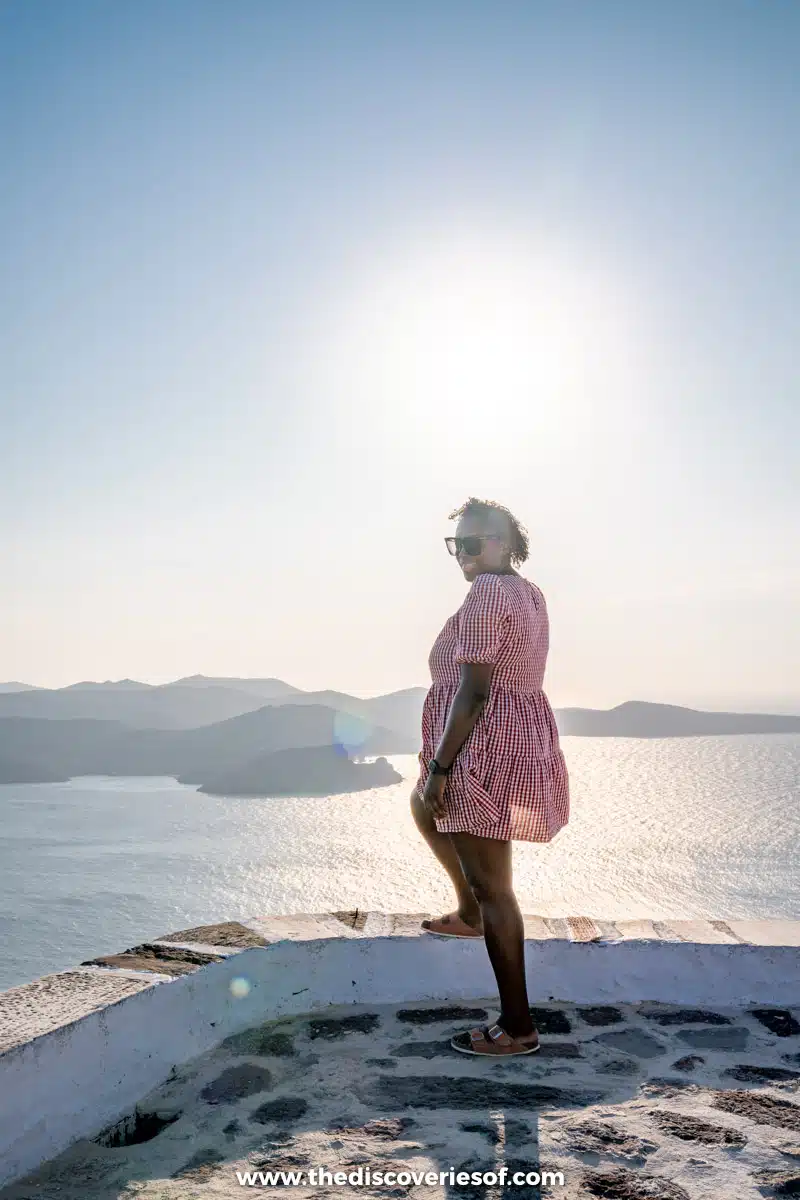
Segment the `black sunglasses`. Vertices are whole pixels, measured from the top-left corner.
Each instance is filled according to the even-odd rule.
[[[468,557],[478,557],[482,552],[484,540],[497,540],[500,535],[476,535],[461,537],[445,537],[445,541],[448,552],[452,556],[456,556],[463,551]]]

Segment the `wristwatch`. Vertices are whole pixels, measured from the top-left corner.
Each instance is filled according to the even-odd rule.
[[[441,766],[436,759],[432,758],[428,765],[430,774],[448,775],[450,768]]]

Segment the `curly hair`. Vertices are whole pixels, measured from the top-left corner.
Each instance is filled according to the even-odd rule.
[[[510,561],[517,565],[526,561],[529,554],[529,538],[526,529],[511,512],[508,508],[496,502],[470,497],[466,502],[449,514],[449,520],[458,519],[464,516],[472,516],[483,517],[496,512],[503,514],[508,521],[510,532]]]

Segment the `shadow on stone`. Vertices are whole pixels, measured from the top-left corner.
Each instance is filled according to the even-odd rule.
[[[267,1069],[255,1064],[245,1063],[228,1068],[201,1090],[201,1098],[210,1104],[229,1103],[266,1090],[272,1086],[272,1075]]]
[[[180,1112],[166,1116],[137,1110],[102,1131],[93,1139],[95,1144],[114,1149],[138,1145],[151,1141],[166,1128],[177,1121],[182,1116]]]

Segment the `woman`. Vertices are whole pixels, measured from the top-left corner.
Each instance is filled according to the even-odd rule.
[[[458,1051],[489,1056],[530,1054],[539,1049],[538,1034],[531,1020],[525,979],[523,919],[512,887],[512,840],[547,842],[569,821],[568,775],[552,711],[542,688],[549,640],[548,614],[542,592],[513,568],[528,558],[528,537],[510,511],[495,503],[471,498],[450,516],[458,519],[455,537],[444,539],[471,587],[461,609],[448,619],[433,646],[429,659],[432,681],[423,709],[421,771],[411,799],[415,822],[457,890],[457,911],[423,924],[426,931],[447,936],[484,939],[497,982],[502,1014],[493,1026],[456,1035],[450,1044]]]

